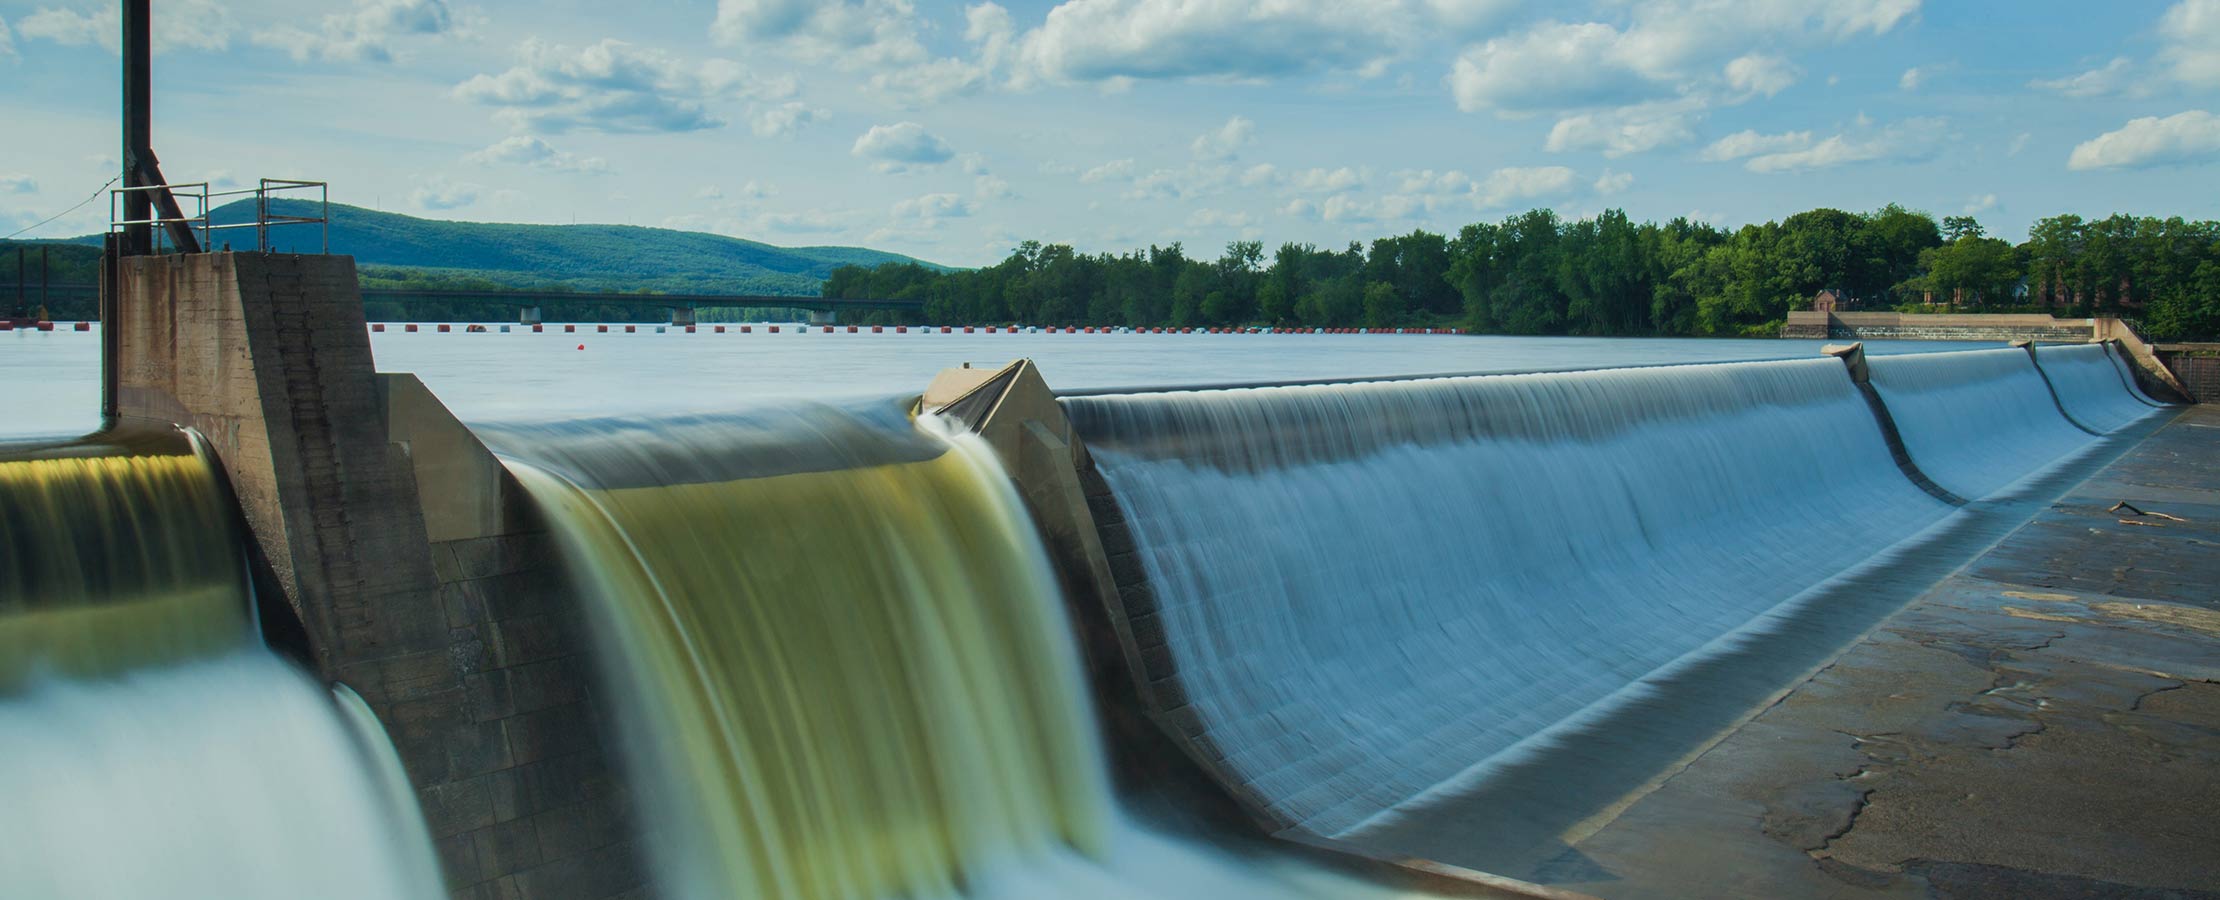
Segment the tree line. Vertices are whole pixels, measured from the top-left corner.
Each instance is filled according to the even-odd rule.
[[[1620,209],[1573,221],[1543,209],[1465,227],[1452,237],[1420,230],[1336,249],[1286,242],[1268,255],[1259,241],[1235,241],[1214,259],[1190,256],[1180,243],[1120,253],[1081,253],[1069,245],[1025,241],[1000,263],[978,269],[941,271],[910,263],[838,267],[823,284],[825,298],[923,299],[924,314],[877,313],[873,320],[969,324],[1027,323],[1040,325],[1386,327],[1455,325],[1484,333],[1660,336],[1772,336],[1792,309],[1809,309],[1819,291],[1836,291],[1842,310],[2045,312],[2062,316],[2119,315],[2138,320],[2154,338],[2220,335],[2220,222],[2116,216],[2094,220],[2063,214],[2038,221],[2020,245],[1990,237],[1973,217],[1934,217],[1893,204],[1865,214],[1822,208],[1731,231],[1686,218],[1636,224]]]

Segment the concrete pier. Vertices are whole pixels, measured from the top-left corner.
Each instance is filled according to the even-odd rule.
[[[117,412],[122,418],[189,425],[207,436],[232,484],[281,598],[263,597],[298,619],[303,645],[282,647],[362,695],[385,725],[422,802],[450,888],[456,897],[602,898],[638,890],[644,879],[632,848],[628,799],[609,762],[582,630],[549,541],[505,469],[414,377],[375,374],[352,258],[226,252],[122,258],[112,301]]]

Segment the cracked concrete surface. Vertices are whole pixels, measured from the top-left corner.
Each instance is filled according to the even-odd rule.
[[[1569,850],[1549,871],[1556,885],[1609,898],[1716,897],[2174,898],[2220,900],[2220,451],[2220,407],[2183,413],[1877,629]],[[2107,510],[2121,500],[2178,518],[2138,517]]]

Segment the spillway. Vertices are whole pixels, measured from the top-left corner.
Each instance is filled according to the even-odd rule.
[[[1873,417],[1835,359],[1788,362],[1076,398],[1064,402],[1125,514],[1160,609],[1156,625],[1206,740],[1225,754],[1223,765],[1284,827],[1321,836],[1350,836],[1394,822],[1400,810],[1472,784],[1550,744],[1553,733],[1647,697],[1648,684],[1750,633],[1789,626],[1797,596],[1951,514],[1951,506],[1916,489],[1894,466]]]
[[[181,439],[139,436],[122,446],[100,444],[57,448],[0,463],[0,546],[8,555],[0,575],[0,692],[40,672],[86,676],[208,653],[238,642],[247,622],[246,569],[225,497],[212,473]]]
[[[2077,456],[2093,445],[2097,436],[2067,418],[2033,358],[2022,349],[2002,349],[1870,357],[1871,382],[1894,417],[1912,461],[1939,485],[1963,497],[1982,498],[2003,492],[2032,475]]]
[[[1254,870],[1127,821],[1109,784],[1069,625],[1048,562],[1004,472],[974,436],[920,432],[897,414],[810,407],[725,418],[482,428],[556,526],[605,641],[603,661],[616,687],[662,889],[677,897],[844,898],[945,897],[1341,897],[1379,895],[1383,890],[1305,868]]]
[[[228,497],[210,466],[174,434],[41,450],[0,464],[0,709],[0,893],[26,897],[133,898],[152,896],[260,898],[334,897],[391,900],[436,896],[443,892],[422,821],[387,741],[374,722],[347,717],[329,692],[265,649],[254,636],[247,567]]]
[[[2060,404],[2073,420],[2097,431],[2109,434],[2134,424],[2153,414],[2154,407],[2137,396],[2119,368],[2111,348],[2102,344],[2040,346],[2036,352],[2037,362],[2056,393]]]

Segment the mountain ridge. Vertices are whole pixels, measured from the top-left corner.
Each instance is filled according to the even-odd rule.
[[[429,219],[335,203],[330,205],[331,253],[354,256],[366,279],[474,278],[514,287],[564,286],[580,290],[673,292],[815,296],[833,269],[843,265],[875,266],[887,263],[913,263],[932,270],[949,271],[948,267],[904,255],[862,247],[826,246],[785,247],[731,236],[650,226],[602,224],[549,225]],[[317,225],[283,225],[270,228],[272,249],[282,252],[320,252],[323,242]],[[210,210],[211,223],[217,225],[251,224],[256,220],[253,200],[240,200]],[[312,201],[272,199],[272,214],[313,217],[320,205]],[[215,230],[210,237],[214,246],[253,244],[252,229]],[[70,243],[99,244],[101,237],[94,235],[70,239]]]

